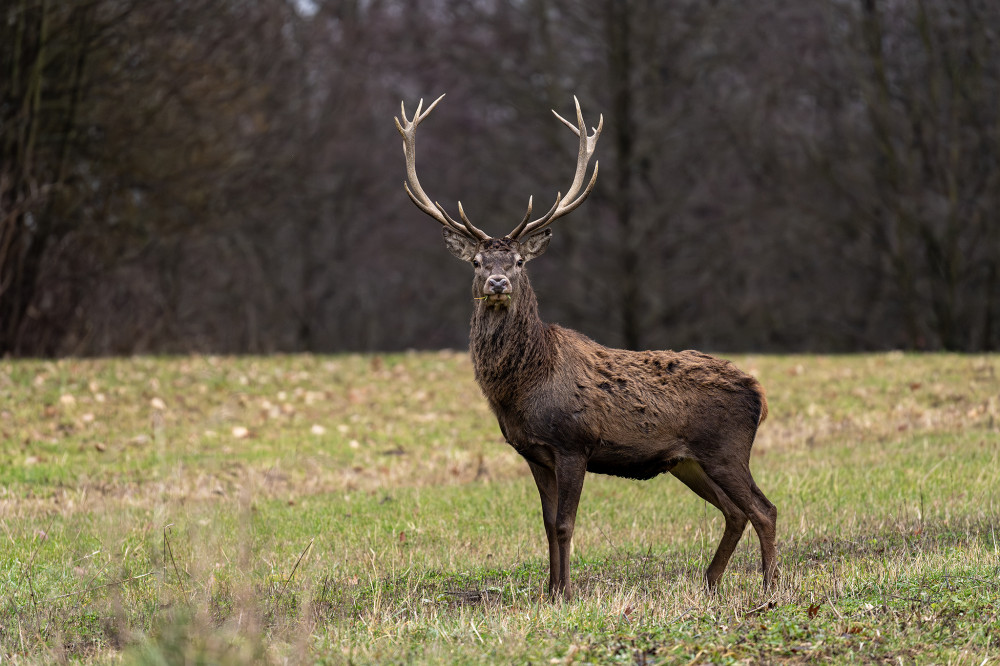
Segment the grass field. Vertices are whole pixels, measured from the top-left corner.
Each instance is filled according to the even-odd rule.
[[[758,376],[768,391],[771,414],[758,436],[752,465],[757,482],[779,509],[780,582],[770,594],[761,593],[757,537],[748,530],[715,596],[704,593],[701,577],[722,532],[722,516],[668,475],[644,483],[589,475],[578,515],[573,576],[578,596],[570,603],[550,603],[544,595],[547,562],[537,494],[524,464],[505,443],[476,386],[466,354],[431,353],[376,356],[233,358],[200,357],[0,362],[0,663],[345,663],[428,662],[451,663],[807,663],[1000,664],[1000,356],[912,355],[737,357],[732,360]]]

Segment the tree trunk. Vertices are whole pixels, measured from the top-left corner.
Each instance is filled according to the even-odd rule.
[[[628,349],[639,349],[642,345],[642,334],[640,316],[640,267],[637,235],[634,226],[632,199],[634,152],[634,140],[633,93],[630,78],[632,66],[631,58],[630,29],[631,10],[630,3],[622,0],[608,0],[607,6],[609,71],[613,96],[612,125],[617,174],[613,198],[620,245],[620,310],[623,346]]]

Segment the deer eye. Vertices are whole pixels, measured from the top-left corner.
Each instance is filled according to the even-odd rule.
[[[473,268],[478,268],[480,267],[480,263],[479,261],[474,259],[473,261],[472,259],[472,265],[475,267]]]
[[[520,258],[516,261],[516,266],[520,268],[521,267],[523,267],[524,263],[524,259]]]

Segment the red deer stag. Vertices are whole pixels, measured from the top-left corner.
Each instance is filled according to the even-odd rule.
[[[759,382],[727,361],[694,351],[631,351],[606,348],[576,331],[543,322],[524,265],[547,250],[553,222],[577,208],[591,194],[599,166],[581,191],[604,120],[589,134],[577,100],[577,125],[554,114],[580,138],[575,177],[566,195],[558,194],[550,210],[531,221],[531,198],[524,219],[506,236],[494,239],[471,223],[459,202],[460,223],[426,195],[418,180],[415,164],[415,129],[439,103],[440,97],[422,113],[422,99],[412,120],[407,119],[404,104],[396,126],[402,136],[407,173],[406,192],[416,206],[442,224],[447,250],[474,268],[470,348],[477,381],[497,418],[504,437],[528,463],[538,489],[549,550],[549,595],[570,598],[570,551],[577,510],[586,471],[643,480],[669,472],[721,511],[725,519],[724,534],[704,577],[709,589],[714,589],[750,520],[759,538],[765,590],[776,573],[775,533],[777,510],[756,485],[748,466],[756,431],[767,415],[766,397]]]

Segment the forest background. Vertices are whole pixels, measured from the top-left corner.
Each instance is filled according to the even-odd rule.
[[[613,346],[738,351],[997,350],[1000,340],[1000,4],[987,0],[759,0],[476,0],[187,0],[183,2],[11,0],[0,13],[0,356],[300,352],[465,347],[471,271],[446,254],[437,226],[406,199],[401,141],[392,121],[400,106],[449,94],[422,128],[417,157],[424,189],[453,212],[459,198],[475,224],[499,235],[519,222],[530,194],[544,210],[571,179],[577,142],[548,110],[570,117],[575,93],[590,125],[604,114],[598,185],[585,206],[558,225],[550,253],[531,268],[543,315]]]

